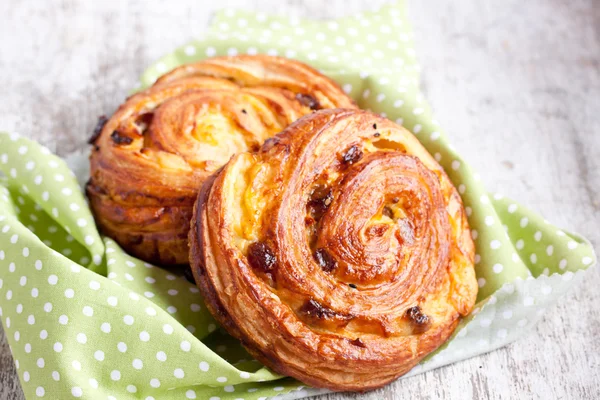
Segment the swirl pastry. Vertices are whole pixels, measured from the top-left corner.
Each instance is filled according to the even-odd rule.
[[[264,144],[258,152],[239,153],[205,183],[198,198],[190,232],[190,264],[211,312],[231,334],[241,340],[250,353],[270,368],[314,386],[340,390],[364,390],[376,388],[400,376],[447,340],[461,318],[471,312],[478,289],[473,266],[474,248],[460,196],[443,170],[410,132],[392,122],[366,111],[324,110],[304,117]]]
[[[277,57],[263,56],[216,57],[180,67],[163,76],[150,88],[129,98],[109,120],[101,119],[91,140],[94,146],[91,156],[91,178],[87,186],[87,192],[96,221],[103,232],[114,239],[128,252],[144,260],[164,265],[188,263],[187,235],[194,202],[202,182],[235,153],[258,149],[263,142],[300,117],[321,108],[355,107],[353,103],[333,81],[300,62]]]

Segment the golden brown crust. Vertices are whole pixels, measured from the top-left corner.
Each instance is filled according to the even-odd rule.
[[[367,390],[381,386],[405,373],[448,339],[462,316],[471,312],[478,291],[473,266],[474,248],[460,197],[443,170],[409,132],[388,120],[365,111],[325,110],[303,117],[263,145],[258,153],[240,153],[204,184],[195,207],[189,236],[191,267],[211,312],[231,334],[239,339],[253,356],[274,370],[312,385],[337,390]]]
[[[300,117],[320,108],[355,107],[351,99],[332,81],[315,70],[299,62],[278,57],[245,55],[233,57],[218,57],[179,67],[161,77],[152,87],[129,98],[106,123],[93,141],[94,147],[91,156],[91,176],[87,192],[96,221],[103,232],[114,239],[128,252],[147,261],[164,265],[188,263],[187,233],[198,188],[205,179],[237,152],[257,149],[267,139]]]

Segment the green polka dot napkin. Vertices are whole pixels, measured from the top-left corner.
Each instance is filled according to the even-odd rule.
[[[238,343],[220,329],[206,309],[198,289],[184,279],[180,271],[170,272],[140,261],[124,253],[113,240],[99,235],[80,187],[86,179],[85,160],[72,163],[80,183],[65,163],[38,144],[16,135],[0,134],[0,169],[5,175],[0,181],[0,313],[26,397],[105,399],[168,399],[253,400],[273,397],[291,399],[324,392],[304,387],[296,381],[276,375],[251,358]],[[451,340],[409,373],[414,374],[498,348],[522,336],[563,293],[583,277],[585,269],[596,263],[593,251],[586,239],[559,229],[526,208],[499,195],[488,195],[479,179],[448,142],[418,89],[419,71],[415,59],[411,31],[402,5],[390,5],[377,11],[331,21],[305,21],[230,10],[217,14],[207,36],[180,48],[153,65],[142,75],[141,88],[150,85],[158,76],[176,66],[215,55],[264,53],[295,58],[311,64],[338,81],[360,106],[380,113],[410,129],[447,171],[463,198],[477,248],[476,267],[480,289],[476,311],[462,322]]]

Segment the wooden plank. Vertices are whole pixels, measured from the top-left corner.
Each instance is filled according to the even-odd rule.
[[[556,224],[582,233],[598,245],[600,241],[600,80],[600,8],[595,0],[470,1],[414,0],[410,2],[419,58],[423,66],[422,85],[440,120],[461,153],[480,172],[487,187],[530,205]],[[180,0],[176,7],[154,0],[123,2],[44,1],[0,2],[3,22],[0,26],[0,83],[4,96],[0,109],[0,129],[18,132],[37,139],[62,155],[81,147],[99,115],[112,112],[121,102],[144,67],[163,54],[203,33],[216,3]],[[600,397],[600,313],[596,305],[600,303],[600,273],[594,268],[584,283],[549,311],[530,336],[505,348],[469,360],[400,381],[368,394],[334,394],[320,397],[329,400],[357,399],[454,398],[498,399],[502,398],[593,399]],[[382,4],[382,0],[329,0],[325,8],[320,0],[297,1],[291,0],[221,0],[220,5],[322,18],[345,15]],[[0,327],[0,399],[23,399],[6,340]]]

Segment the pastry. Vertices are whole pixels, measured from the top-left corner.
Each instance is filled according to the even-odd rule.
[[[339,390],[362,391],[379,387],[404,374],[448,339],[462,317],[472,311],[478,288],[474,271],[474,247],[460,196],[444,171],[411,133],[394,123],[373,113],[349,109],[323,110],[301,118],[275,137],[267,140],[257,152],[239,153],[204,183],[196,204],[190,231],[190,265],[211,313],[254,357],[273,370],[313,386]]]
[[[303,115],[322,108],[355,107],[353,101],[332,81],[315,70],[297,61],[277,57],[244,55],[233,57],[218,57],[179,67],[163,76],[151,88],[129,97],[110,119],[101,118],[92,138],[91,177],[87,187],[87,194],[97,223],[102,232],[115,240],[129,253],[144,260],[162,265],[187,264],[188,258],[187,236],[193,205],[202,182],[235,153],[258,149],[263,142]]]

